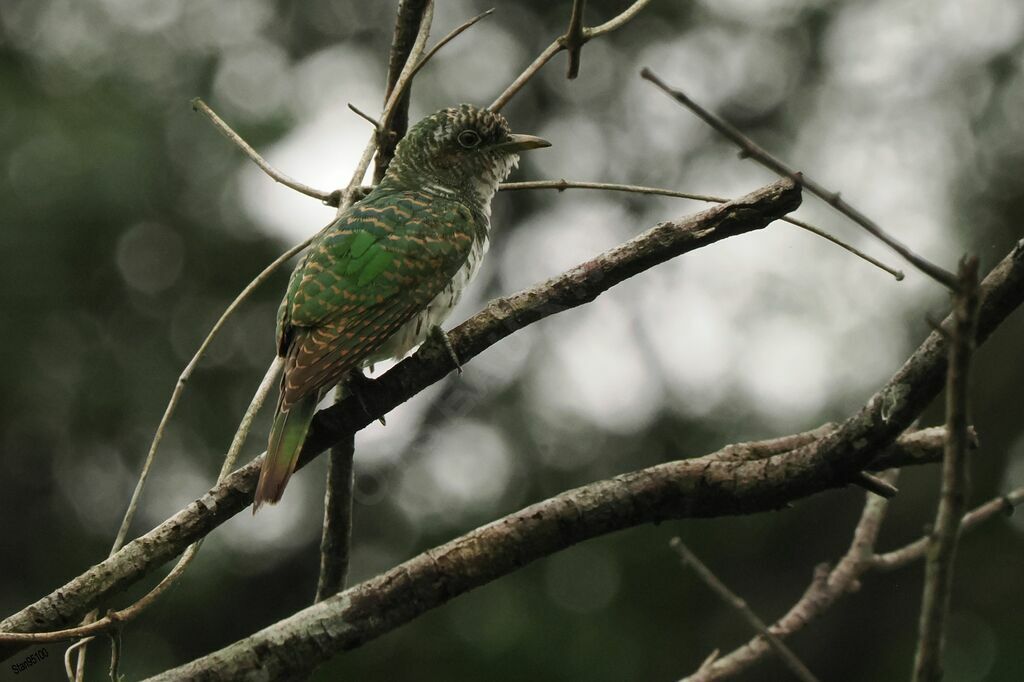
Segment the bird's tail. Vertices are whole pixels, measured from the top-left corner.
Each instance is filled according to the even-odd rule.
[[[320,397],[320,391],[314,391],[291,406],[286,410],[282,410],[279,402],[270,434],[266,456],[263,462],[259,480],[254,498],[253,513],[265,502],[273,504],[280,500],[288,481],[294,470]]]

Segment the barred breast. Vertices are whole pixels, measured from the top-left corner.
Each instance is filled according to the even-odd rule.
[[[431,328],[442,324],[449,316],[458,303],[463,292],[476,274],[489,245],[488,238],[475,239],[467,260],[441,293],[434,298],[423,311],[406,323],[380,347],[378,351],[364,361],[363,368],[378,362],[391,359],[400,359],[425,340]]]

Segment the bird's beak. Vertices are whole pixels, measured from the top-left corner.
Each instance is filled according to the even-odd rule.
[[[520,134],[510,134],[507,140],[495,146],[495,149],[510,152],[515,152],[548,147],[552,146],[550,142],[542,138],[530,135]]]

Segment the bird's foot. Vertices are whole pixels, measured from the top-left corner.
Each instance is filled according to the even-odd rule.
[[[356,398],[365,413],[372,418],[374,414],[369,408],[364,396],[365,388],[369,385],[373,383],[373,380],[366,376],[359,369],[351,372],[344,383],[345,389],[348,393]],[[386,420],[383,415],[377,418],[381,425],[386,426]]]
[[[448,355],[451,359],[459,375],[463,373],[462,365],[448,335],[438,324],[431,327],[428,335],[444,348]]]

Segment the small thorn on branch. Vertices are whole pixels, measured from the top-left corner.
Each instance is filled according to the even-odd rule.
[[[860,487],[868,491],[887,499],[890,499],[898,495],[899,491],[895,486],[880,478],[871,474],[862,471],[855,477],[854,482]]]
[[[380,130],[380,122],[351,103],[347,103],[347,107],[353,112],[360,117],[371,124],[375,130]]]

